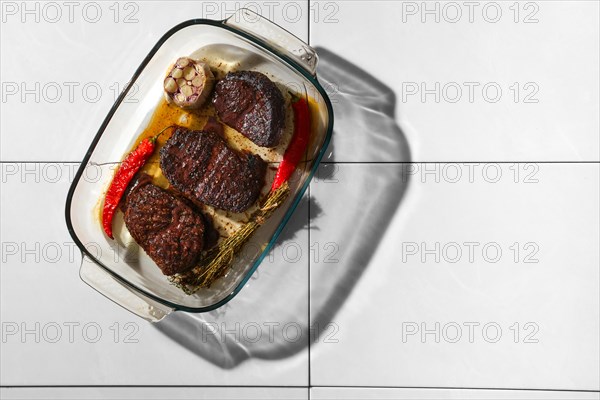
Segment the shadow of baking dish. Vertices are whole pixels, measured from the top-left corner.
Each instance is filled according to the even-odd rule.
[[[365,71],[323,48],[318,48],[319,60],[318,77],[333,103],[335,122],[333,138],[310,188],[310,195],[304,197],[273,248],[246,287],[231,302],[216,310],[201,314],[176,312],[153,326],[185,348],[212,363],[225,369],[234,368],[248,358],[279,359],[294,355],[313,345],[335,339],[335,317],[369,264],[393,217],[400,205],[408,184],[408,170],[406,166],[410,161],[410,150],[405,136],[395,119],[396,95],[390,88]]]

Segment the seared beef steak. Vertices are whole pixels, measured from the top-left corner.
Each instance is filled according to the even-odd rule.
[[[285,106],[284,99],[279,89],[268,77],[261,73],[253,71],[242,71],[227,74],[225,78],[219,81],[216,86],[213,101],[217,114],[224,123],[234,128],[259,146],[273,147],[278,144],[282,135],[285,118]]]
[[[156,263],[165,275],[170,275],[183,272],[193,267],[198,260],[204,245],[204,236],[205,228],[203,216],[197,212],[184,201],[172,195],[166,191],[150,183],[137,185],[128,195],[125,216],[125,224],[134,239]]]
[[[126,189],[124,193],[119,206],[122,212],[125,213],[127,209],[127,199],[130,193],[132,193],[137,188],[152,182],[153,177],[144,172],[138,172],[133,178]]]
[[[227,211],[242,212],[251,206],[256,200],[264,183],[266,164],[260,157],[250,154],[237,152],[228,147],[223,138],[216,133],[207,131],[192,131],[179,126],[160,152],[160,164],[164,175],[173,187],[187,196],[201,202]]]

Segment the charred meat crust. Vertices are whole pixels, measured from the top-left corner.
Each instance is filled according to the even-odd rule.
[[[218,243],[219,236],[218,231],[214,228],[214,224],[212,218],[204,213],[202,208],[202,204],[187,198],[179,192],[171,188],[165,190],[178,199],[190,206],[191,208],[202,216],[204,223],[204,249],[209,249]],[[133,192],[144,185],[152,183],[153,177],[144,172],[139,172],[133,179],[127,188],[120,204],[121,211],[125,214],[127,207],[127,197]]]
[[[228,147],[223,138],[214,132],[202,131],[191,131],[182,127],[178,127],[160,152],[160,163],[163,173],[172,186],[187,197],[220,209],[233,212],[242,212],[249,208],[257,199],[263,186],[266,169],[266,163],[258,156],[251,154],[237,152]]]
[[[134,192],[138,188],[150,183],[152,183],[152,176],[151,176],[144,172],[138,172],[133,178],[126,189],[119,205],[120,210],[125,213],[127,209],[127,200],[130,194]]]
[[[237,130],[256,144],[265,147],[273,147],[277,145],[281,138],[285,121],[285,104],[283,96],[275,84],[264,74],[254,71],[242,71],[227,74],[224,79],[220,80],[215,87],[213,103],[221,121]]]
[[[194,266],[199,259],[204,246],[205,228],[205,217],[191,207],[185,201],[150,183],[139,185],[128,195],[125,216],[125,224],[134,239],[156,263],[165,275],[170,275],[183,272]]]

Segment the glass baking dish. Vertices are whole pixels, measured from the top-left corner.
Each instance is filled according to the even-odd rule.
[[[333,113],[331,103],[325,91],[316,78],[317,55],[313,49],[284,29],[249,10],[241,9],[224,21],[195,19],[184,22],[169,30],[151,50],[109,112],[92,142],[70,188],[66,203],[66,221],[71,237],[84,254],[80,274],[83,281],[113,301],[141,317],[154,322],[159,321],[174,310],[193,312],[206,312],[224,305],[241,290],[273,246],[307,188],[330,141],[333,125]],[[169,282],[152,261],[131,239],[123,238],[113,241],[106,238],[99,223],[98,208],[102,197],[112,178],[115,168],[147,125],[156,106],[163,96],[162,83],[167,69],[176,58],[187,55],[207,55],[218,57],[227,63],[236,63],[236,68],[256,70],[267,74],[276,82],[287,86],[290,90],[307,93],[312,103],[311,115],[312,123],[311,139],[305,160],[299,164],[290,183],[290,195],[284,204],[258,229],[244,248],[227,274],[209,288],[200,290],[193,295],[187,295]],[[130,101],[134,92],[136,101]]]

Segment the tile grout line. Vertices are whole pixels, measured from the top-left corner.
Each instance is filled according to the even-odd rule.
[[[325,388],[358,389],[398,389],[453,390],[473,390],[518,391],[541,392],[545,391],[550,392],[599,393],[599,390],[589,389],[570,389],[516,388],[469,387],[435,386],[391,386],[375,385],[371,386],[365,385],[317,385],[309,387],[307,386],[282,385],[258,385],[254,386],[248,385],[0,385],[0,388],[5,389],[49,388],[279,388],[296,389]]]
[[[317,385],[313,388],[358,389],[413,389],[418,390],[422,389],[427,390],[477,390],[483,391],[487,390],[500,391],[519,391],[540,392],[544,391],[551,392],[564,392],[587,393],[599,393],[600,391],[593,389],[559,389],[527,388],[505,388],[483,387],[437,386],[394,386],[376,385],[372,386],[364,385]]]

